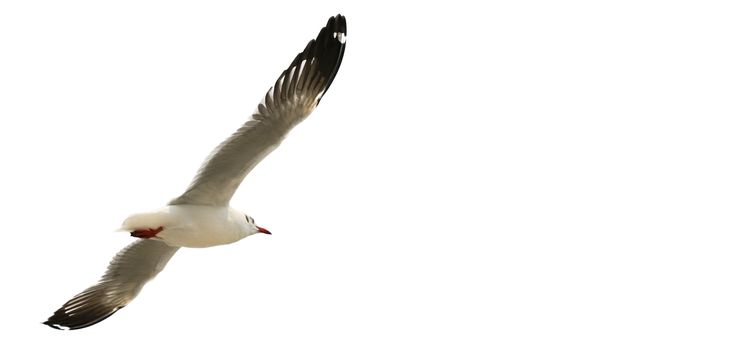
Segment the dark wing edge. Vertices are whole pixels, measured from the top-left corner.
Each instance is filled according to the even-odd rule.
[[[347,33],[345,16],[339,15],[328,18],[327,25],[320,30],[316,38],[309,41],[305,48],[280,75],[257,108],[257,113],[253,114],[253,119],[265,122],[269,126],[278,119],[285,121],[287,128],[281,130],[287,132],[313,111],[327,91],[334,79],[341,65],[346,45],[346,37]]]
[[[247,122],[214,150],[203,164],[192,182],[184,193],[170,202],[169,205],[189,204],[208,205],[227,205],[235,191],[248,173],[268,154],[277,147],[289,131],[313,111],[330,86],[340,68],[345,50],[347,30],[345,17],[341,15],[330,17],[315,39],[309,41],[304,50],[298,54],[286,70],[284,70],[258,106],[257,110]]]
[[[139,292],[145,284],[159,273],[178,249],[156,240],[143,240],[134,242],[120,251],[111,261],[106,272],[101,278],[98,283],[78,294],[68,301],[43,323],[55,329],[70,330],[85,328],[103,321],[128,304]]]
[[[319,70],[323,77],[326,77],[326,82],[321,96],[318,97],[317,105],[323,96],[331,85],[341,65],[346,45],[346,37],[347,33],[346,20],[344,16],[339,14],[336,16],[330,17],[325,28],[322,28],[316,40],[317,45],[320,47],[314,57],[319,57],[320,62],[320,66]],[[331,36],[324,32],[326,29]],[[322,54],[327,52],[332,54]]]
[[[329,18],[325,27],[320,30],[316,38],[309,41],[304,50],[298,54],[286,70],[282,72],[271,89],[266,94],[263,102],[258,106],[260,114],[270,114],[262,112],[262,108],[287,108],[291,106],[295,107],[292,99],[314,99],[315,107],[331,85],[341,65],[345,50],[347,30],[345,17],[339,14]]]

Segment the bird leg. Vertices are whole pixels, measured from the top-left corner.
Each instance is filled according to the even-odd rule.
[[[150,228],[146,229],[137,230],[130,232],[132,237],[147,239],[154,237],[164,229],[161,225],[159,228],[153,229]]]

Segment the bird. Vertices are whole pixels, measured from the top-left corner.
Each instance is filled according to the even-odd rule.
[[[340,67],[346,46],[346,18],[340,14],[330,17],[315,39],[311,40],[282,73],[265,95],[250,118],[228,138],[217,146],[205,160],[185,192],[158,210],[130,215],[124,220],[121,229],[137,239],[117,253],[98,282],[70,299],[43,323],[53,328],[68,330],[80,329],[99,323],[130,303],[139,293],[145,284],[156,276],[181,247],[202,248],[233,243],[255,234],[271,234],[269,230],[256,225],[252,217],[230,206],[230,200],[248,173],[263,159],[278,146],[290,131],[313,111],[329,88]]]

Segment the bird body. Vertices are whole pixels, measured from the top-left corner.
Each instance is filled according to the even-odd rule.
[[[170,205],[151,212],[133,214],[125,219],[120,230],[131,232],[159,231],[149,239],[159,240],[172,247],[179,247],[202,248],[233,243],[261,231],[250,222],[246,215],[231,207],[201,205]]]
[[[344,54],[346,38],[346,19],[338,15],[330,18],[315,40],[311,40],[284,71],[265,95],[255,112],[244,124],[209,155],[184,193],[159,210],[131,215],[123,222],[121,230],[129,231],[137,240],[120,251],[112,260],[99,282],[73,297],[43,323],[57,329],[78,329],[93,325],[109,317],[134,299],[146,283],[157,275],[181,247],[201,248],[233,243],[256,233],[271,234],[268,230],[255,225],[251,217],[231,207],[229,201],[250,170],[279,145],[293,127],[305,119],[316,107],[336,76]]]

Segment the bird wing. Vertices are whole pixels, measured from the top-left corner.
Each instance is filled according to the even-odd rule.
[[[56,329],[75,329],[84,328],[100,322],[110,316],[133,300],[145,284],[159,273],[179,248],[169,246],[160,241],[140,239],[121,250],[111,261],[106,272],[101,278],[98,283],[80,293],[67,302],[43,323]]]
[[[217,147],[203,164],[187,190],[179,197],[173,200],[169,204],[227,205],[237,188],[249,172],[268,154],[278,146],[290,130],[313,111],[332,82],[340,66],[344,54],[346,35],[346,24],[344,16],[338,15],[330,18],[315,40],[311,40],[303,51],[297,55],[290,65],[280,76],[267,93],[250,119],[231,136]]]

